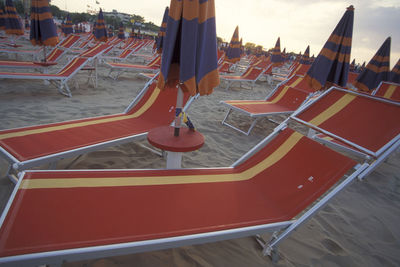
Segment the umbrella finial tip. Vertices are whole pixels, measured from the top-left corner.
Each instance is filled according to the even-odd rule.
[[[351,6],[347,7],[347,10],[353,11],[354,10],[354,6],[353,5],[349,5]]]

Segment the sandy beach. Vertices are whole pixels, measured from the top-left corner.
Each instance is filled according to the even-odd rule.
[[[400,221],[400,151],[397,151],[362,182],[355,182],[337,196],[315,216],[284,241],[279,248],[280,261],[272,263],[269,258],[263,256],[260,247],[253,237],[225,241],[166,250],[63,264],[63,266],[364,266],[400,266],[400,229],[397,225]],[[62,96],[55,88],[40,81],[0,80],[0,129],[7,129],[117,113],[122,112],[144,86],[147,81],[136,73],[125,72],[116,82],[107,77],[109,69],[105,65],[100,65],[98,87],[94,88],[86,84],[86,74],[83,70],[77,77],[78,88],[74,88],[71,82],[72,98]],[[225,84],[215,89],[213,94],[198,98],[192,105],[188,113],[195,126],[205,137],[205,145],[197,151],[186,153],[183,158],[183,168],[229,166],[271,132],[278,125],[265,119],[261,119],[248,137],[221,124],[227,109],[218,103],[222,100],[237,99],[262,99],[274,88],[265,81],[259,81],[252,90],[247,84],[240,87],[236,85],[225,91]],[[78,158],[64,159],[58,163],[57,169],[120,169],[165,168],[165,159],[140,146],[149,145],[146,139],[85,154]],[[4,160],[0,158],[0,208],[3,209],[13,187],[13,183],[5,177],[7,166]],[[244,116],[233,116],[233,121],[242,127],[248,127],[249,121]],[[285,117],[280,116],[273,118],[281,122]],[[49,166],[40,166],[41,170]]]

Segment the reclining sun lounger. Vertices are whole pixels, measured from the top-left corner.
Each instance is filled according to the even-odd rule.
[[[389,82],[381,82],[379,86],[373,91],[372,95],[383,97],[388,99],[396,101],[400,101],[400,84]]]
[[[292,78],[277,85],[275,89],[263,100],[235,100],[221,101],[220,103],[230,108],[229,109],[221,123],[232,128],[244,134],[249,135],[251,131],[259,119],[263,117],[280,114],[286,114],[294,112],[309,96],[311,92],[303,77],[294,75]],[[246,132],[233,125],[227,122],[227,120],[233,111],[236,111],[244,114],[254,119]]]
[[[92,61],[96,62],[96,58],[108,48],[108,45],[102,44],[98,44],[92,48],[85,51],[78,56],[73,58],[70,62],[59,71],[55,74],[41,73],[33,73],[11,72],[0,72],[0,79],[21,79],[42,80],[46,80],[58,87],[58,91],[62,94],[71,97],[72,95],[70,89],[68,85],[68,81],[73,78],[76,73],[84,68],[86,64]],[[96,70],[96,66],[87,69],[95,72],[95,78],[93,79],[96,87],[97,74]],[[93,77],[89,76],[89,80]]]
[[[106,62],[106,63],[110,68],[109,77],[113,78],[115,80],[124,72],[129,70],[130,71],[134,70],[141,71],[146,71],[155,72],[159,70],[161,62],[161,58],[158,54],[155,58],[146,65],[129,64],[125,63],[110,62]],[[112,76],[112,72],[113,72],[116,71],[116,75]]]
[[[226,88],[227,90],[233,84],[231,83],[237,82],[241,83],[243,82],[247,82],[251,83],[252,87],[253,88],[256,81],[258,81],[261,76],[262,78],[263,73],[268,70],[271,66],[270,64],[267,68],[261,68],[252,66],[248,67],[246,71],[241,75],[240,76],[236,76],[220,75],[220,79],[228,82],[228,84]]]
[[[63,158],[71,157],[110,146],[129,142],[136,139],[145,138],[149,130],[158,126],[165,125],[169,125],[175,117],[174,108],[176,101],[177,93],[177,89],[170,89],[161,91],[157,88],[153,78],[146,86],[138,96],[128,107],[124,113],[114,115],[97,117],[43,125],[6,130],[0,131],[0,154],[12,165],[14,169],[19,171],[28,169],[46,163],[56,161]],[[185,95],[185,102],[189,106],[191,101]]]
[[[368,169],[369,163],[359,163],[320,144],[290,129],[283,123],[271,134],[229,168],[212,168],[165,170],[96,170],[56,171],[29,171],[22,173],[0,220],[0,262],[10,264],[34,264],[59,263],[65,260],[79,260],[85,258],[94,258],[148,251],[248,236],[270,231],[276,231],[272,240],[264,245],[264,254],[276,255],[277,245],[312,216],[358,176],[365,174]],[[361,113],[368,108],[383,110],[385,114],[395,118],[400,114],[400,106],[342,90],[332,89],[297,113],[297,118],[314,128],[324,128],[351,111]],[[377,130],[372,134],[387,151],[399,146],[400,126],[397,121],[391,120],[382,132]],[[342,132],[352,131],[357,123],[357,116],[351,124],[337,125]],[[375,118],[374,123],[383,120]],[[358,135],[364,135],[361,128]]]
[[[304,124],[320,134],[313,135],[311,132],[310,136],[323,143],[363,156],[368,159],[372,158],[372,162],[361,178],[366,176],[370,172],[394,150],[400,145],[400,124],[398,119],[400,115],[400,103],[359,93],[337,88],[332,88],[313,101],[310,107],[308,104],[302,107],[292,115],[292,119]],[[317,116],[314,114],[321,114]],[[323,138],[326,136],[330,138]]]
[[[114,62],[119,61],[124,61],[130,57],[132,55],[141,49],[144,45],[144,43],[143,42],[140,42],[136,43],[123,50],[122,51],[118,56],[105,56],[101,57],[101,60],[114,60]]]
[[[0,63],[0,68],[18,68],[37,69],[41,69],[46,68],[51,65],[51,63],[55,62],[68,51],[63,49],[56,47],[47,55],[46,60],[49,64],[49,65],[43,62],[20,61],[7,61],[1,60]]]

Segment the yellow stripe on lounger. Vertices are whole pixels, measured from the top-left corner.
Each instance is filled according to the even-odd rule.
[[[286,93],[289,88],[290,87],[294,87],[296,86],[302,81],[303,77],[298,77],[293,83],[289,85],[284,87],[280,93],[279,92],[278,96],[271,101],[262,101],[264,100],[258,101],[253,101],[249,102],[243,101],[227,101],[225,102],[231,105],[236,105],[234,104],[242,105],[261,104],[269,103],[270,104],[274,104],[281,100],[281,99]]]
[[[395,85],[390,85],[384,95],[384,97],[390,99],[395,91],[395,90],[397,86]]]
[[[49,127],[23,131],[4,134],[0,134],[0,139],[4,139],[8,138],[24,136],[28,135],[41,133],[67,129],[91,125],[116,121],[133,118],[137,117],[143,114],[147,110],[148,110],[155,101],[160,93],[160,89],[157,87],[152,94],[146,103],[138,110],[135,113],[127,115],[110,118],[108,118],[93,120],[88,121],[62,125],[56,126],[49,126]]]
[[[240,173],[227,174],[197,175],[167,176],[120,177],[90,178],[72,178],[68,179],[62,178],[23,180],[19,189],[59,188],[90,187],[138,186],[162,185],[173,184],[183,184],[204,183],[227,182],[241,181],[248,180],[271,166],[283,158],[298,142],[303,136],[299,133],[295,132],[275,151],[261,162],[254,166]]]
[[[346,94],[343,96],[328,108],[310,121],[309,123],[318,126],[341,110],[345,107],[352,101],[356,98],[356,96],[351,94]]]

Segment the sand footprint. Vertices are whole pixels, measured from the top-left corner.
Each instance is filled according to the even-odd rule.
[[[344,249],[337,243],[334,240],[327,238],[322,241],[322,245],[329,251],[333,254],[336,255],[344,255],[346,254]]]

